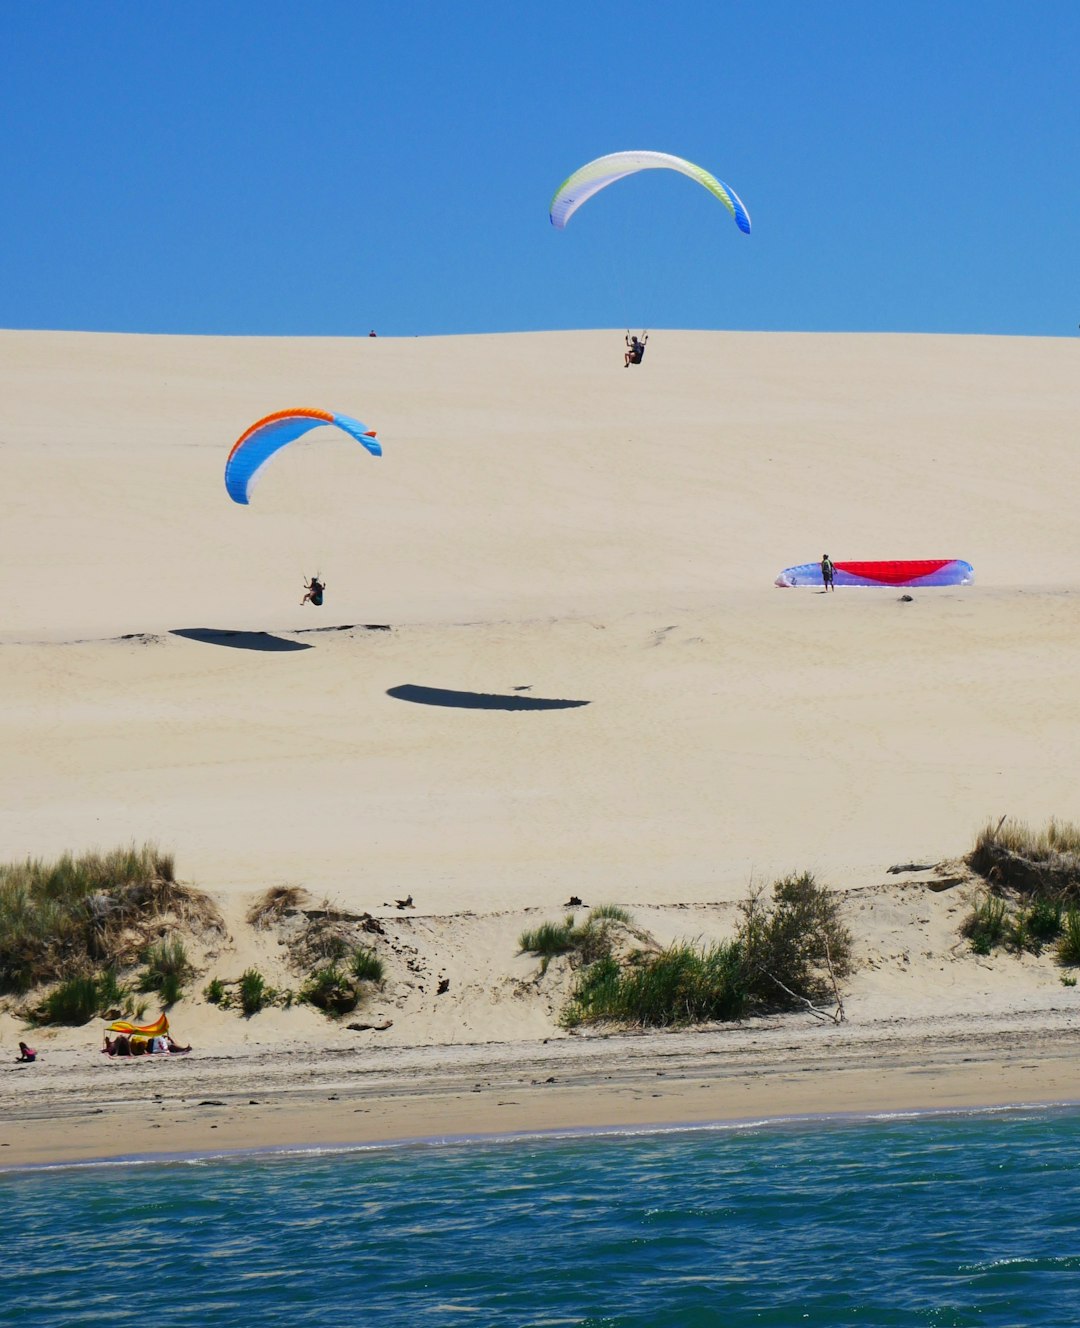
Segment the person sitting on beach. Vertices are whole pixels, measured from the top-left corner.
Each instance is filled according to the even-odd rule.
[[[103,1052],[110,1056],[130,1056],[132,1052],[129,1035],[119,1034],[111,1041],[106,1032],[104,1040]]]
[[[319,607],[323,605],[323,596],[325,589],[325,583],[321,582],[318,576],[313,576],[309,582],[305,583],[305,594],[301,602],[301,606],[310,601],[314,606]]]
[[[641,340],[635,335],[631,336],[627,331],[626,340],[627,350],[624,356],[624,368],[632,364],[639,365],[642,361],[648,338],[648,333],[643,333]]]
[[[24,1042],[20,1041],[19,1046],[20,1054],[17,1058],[17,1062],[33,1063],[36,1059],[37,1051],[29,1046]]]
[[[170,1053],[177,1054],[189,1053],[192,1049],[191,1045],[185,1046],[180,1046],[172,1039],[171,1035],[167,1035],[164,1040],[167,1045],[166,1048]]]

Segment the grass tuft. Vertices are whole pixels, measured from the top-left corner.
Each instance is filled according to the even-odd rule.
[[[266,983],[262,975],[255,968],[249,968],[241,975],[238,985],[240,1006],[244,1015],[250,1017],[272,1003],[275,998],[275,993]]]
[[[1008,910],[1005,901],[996,895],[984,894],[977,899],[972,912],[961,926],[961,933],[969,939],[973,951],[980,955],[989,955],[995,946],[1003,944],[1009,932]]]
[[[606,904],[595,907],[590,911],[589,918],[590,922],[611,921],[618,922],[628,926],[632,925],[633,920],[630,912],[623,907],[613,904]]]
[[[183,997],[183,984],[194,972],[182,939],[175,937],[169,940],[163,940],[147,949],[143,957],[147,967],[138,980],[138,989],[142,992],[159,992],[164,1008],[169,1008]]]
[[[1061,935],[1058,942],[1057,953],[1058,962],[1063,965],[1072,966],[1080,965],[1080,909],[1070,909],[1063,915]]]
[[[350,971],[353,978],[358,982],[364,982],[381,983],[384,979],[384,964],[373,949],[369,947],[359,947],[354,951],[350,963]]]

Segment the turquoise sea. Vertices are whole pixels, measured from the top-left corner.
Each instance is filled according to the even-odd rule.
[[[1065,1325],[1080,1322],[1080,1112],[1074,1109],[1019,1110],[885,1119],[809,1120],[679,1131],[438,1143],[372,1149],[110,1164],[0,1173],[0,1210],[6,1258],[0,1268],[0,1322],[7,1325],[285,1326],[440,1325],[686,1325]]]

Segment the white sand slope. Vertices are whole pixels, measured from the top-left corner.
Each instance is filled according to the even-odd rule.
[[[808,866],[843,884],[861,883],[893,860],[958,853],[989,814],[1075,815],[1080,645],[1079,348],[1068,340],[655,333],[642,368],[623,370],[618,332],[407,340],[216,339],[8,332],[0,334],[0,491],[3,495],[0,841],[8,858],[153,838],[176,851],[181,873],[218,892],[293,880],[367,908],[409,892],[430,912],[561,902],[569,892],[630,902],[737,897],[750,878]],[[231,441],[257,416],[296,403],[343,409],[379,430],[386,452],[380,461],[326,429],[275,460],[246,510],[227,501],[221,473]],[[894,591],[777,591],[778,569],[827,552],[836,558],[955,556],[975,563],[976,587],[919,592],[905,605]],[[589,702],[584,706],[529,710],[483,709],[472,694]],[[298,607],[302,576],[319,569],[330,584],[325,608]],[[387,624],[392,631],[311,632],[340,624]]]
[[[202,1059],[165,1070],[185,1093],[213,1081],[246,1105],[304,1064],[311,1099],[232,1123],[234,1143],[356,1138],[449,1130],[1074,1096],[1070,1041],[1078,1000],[1047,958],[978,960],[956,937],[970,889],[930,892],[926,876],[885,877],[888,864],[959,855],[987,816],[1079,817],[1080,647],[1080,379],[1074,342],[975,338],[654,333],[642,368],[624,371],[619,332],[355,341],[172,338],[0,332],[0,846],[5,859],[154,839],[223,904],[231,929],[206,970],[231,979],[253,962],[275,982],[293,984],[276,939],[242,923],[254,892],[285,881],[387,919],[390,979],[365,1017],[394,1021],[390,1030],[354,1032],[305,1008],[267,1011],[248,1022],[204,1004],[196,986],[174,1016]],[[696,1087],[657,1100],[652,1040],[633,1054],[547,1049],[570,975],[514,953],[521,928],[558,915],[567,896],[626,904],[659,940],[729,935],[747,886],[802,867],[847,890],[859,968],[848,989],[846,1033],[802,1017],[720,1033],[684,1067]],[[4,1072],[2,1115],[21,1133],[9,1157],[65,1156],[66,1117],[109,1111],[84,1152],[116,1150],[114,1071],[84,1029],[34,1034],[46,1060]],[[346,411],[381,432],[381,461],[327,429],[296,445],[270,466],[249,510],[228,502],[221,475],[232,440],[260,414],[302,403]],[[835,558],[965,557],[976,566],[975,587],[913,592],[776,590],[775,573],[827,551]],[[383,1104],[315,1118],[339,1072],[382,1075]],[[541,1093],[569,1065],[577,1093],[502,1116],[508,1083]],[[329,586],[323,610],[298,606],[303,576],[320,570]],[[820,1050],[793,1075],[785,1049],[793,1025]],[[473,1086],[496,1040],[515,1069]],[[226,1139],[180,1113],[182,1147]],[[859,1048],[895,1041],[886,1078]],[[965,1080],[971,1042],[989,1038],[987,1056]],[[12,1048],[22,1025],[0,1015],[0,1041]],[[932,1042],[939,1079],[915,1078]]]

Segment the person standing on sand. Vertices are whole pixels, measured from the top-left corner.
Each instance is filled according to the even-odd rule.
[[[826,591],[832,591],[835,589],[834,582],[835,571],[833,563],[827,554],[822,556],[821,565],[821,570],[822,580]]]

